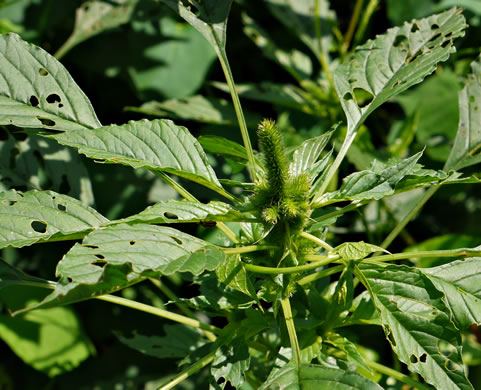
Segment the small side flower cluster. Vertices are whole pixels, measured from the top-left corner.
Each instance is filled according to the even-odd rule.
[[[250,202],[254,210],[259,210],[264,221],[269,224],[276,224],[282,221],[288,222],[291,227],[301,229],[309,210],[309,202],[310,184],[307,175],[303,174],[292,177],[290,173],[284,144],[280,133],[274,121],[270,120],[263,120],[258,128],[258,137],[260,149],[264,158],[265,172],[265,176],[261,178],[256,187],[254,195],[251,197]]]

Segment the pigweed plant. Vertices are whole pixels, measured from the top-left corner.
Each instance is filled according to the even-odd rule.
[[[462,355],[462,332],[481,321],[479,278],[481,247],[393,253],[387,248],[442,185],[480,182],[475,176],[463,175],[460,170],[481,161],[481,61],[475,61],[459,95],[459,129],[442,171],[423,168],[418,162],[424,151],[408,157],[373,162],[369,167],[344,177],[336,189],[340,166],[366,119],[376,108],[424,79],[454,52],[453,40],[464,35],[466,24],[460,9],[453,9],[392,28],[356,49],[339,64],[329,62],[321,46],[317,47],[324,77],[319,83],[328,90],[331,118],[344,111],[347,127],[334,122],[331,130],[293,147],[286,147],[275,120],[265,119],[257,126],[258,153],[253,149],[225,50],[227,21],[231,0],[161,0],[207,38],[215,50],[227,80],[224,90],[230,90],[244,146],[217,135],[196,140],[186,128],[166,119],[131,121],[122,125],[101,125],[87,97],[56,58],[12,33],[0,36],[0,124],[8,131],[24,131],[34,138],[53,140],[99,162],[124,165],[153,172],[185,199],[159,202],[137,214],[111,221],[78,199],[48,190],[7,190],[0,193],[0,246],[16,248],[53,241],[75,240],[56,266],[57,282],[30,276],[4,261],[0,262],[1,297],[14,318],[46,312],[83,300],[98,299],[149,313],[177,323],[165,328],[166,336],[117,336],[130,347],[158,357],[183,358],[177,375],[166,378],[159,388],[169,389],[208,370],[210,388],[269,389],[365,389],[398,388],[472,390]],[[334,225],[346,214],[414,189],[422,194],[382,242],[339,242]],[[138,283],[160,284],[160,278],[176,274],[200,286],[200,295],[190,298],[171,295],[171,311],[112,294]],[[383,365],[363,339],[356,338],[356,329],[370,325],[381,327],[394,353],[411,374]],[[205,152],[242,163],[252,182],[218,179]],[[228,245],[215,244],[177,229],[184,223],[196,223],[220,231]],[[34,287],[45,292],[43,299],[21,307],[16,306],[11,292]],[[202,204],[188,191],[189,180],[207,188],[218,199]],[[295,6],[288,1],[277,1],[293,12],[325,12],[303,1]],[[415,267],[416,259],[447,258],[443,265],[429,268]]]

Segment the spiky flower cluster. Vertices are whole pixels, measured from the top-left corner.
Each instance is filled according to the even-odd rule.
[[[303,174],[292,177],[290,174],[284,144],[282,138],[274,121],[270,120],[263,120],[258,128],[258,137],[260,149],[264,157],[265,175],[258,184],[251,200],[251,205],[260,212],[264,221],[270,224],[275,224],[283,220],[287,221],[293,227],[301,227],[309,208],[309,204],[308,199],[310,188],[308,177]]]

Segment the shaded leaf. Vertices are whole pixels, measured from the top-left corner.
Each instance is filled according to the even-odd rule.
[[[404,266],[388,265],[361,264],[360,267],[364,281],[379,312],[383,327],[393,349],[401,361],[407,364],[410,371],[422,375],[425,381],[437,388],[458,390],[473,389],[466,376],[461,356],[461,342],[459,334],[450,319],[451,313],[443,302],[444,294],[437,290],[431,281],[417,269]]]
[[[239,255],[231,255],[226,257],[225,261],[216,268],[216,274],[220,281],[230,287],[243,293],[257,301],[256,291],[252,282]]]
[[[205,344],[202,334],[195,329],[179,324],[174,325],[164,325],[165,336],[147,336],[139,334],[134,331],[133,337],[123,337],[120,333],[116,333],[117,338],[124,344],[144,354],[158,358],[182,358],[199,348]]]
[[[40,278],[34,277],[26,274],[22,271],[16,268],[11,265],[0,259],[0,289],[6,287],[10,285],[33,285],[38,286],[39,284],[43,284],[47,287],[50,283],[47,281]]]
[[[20,247],[33,244],[38,241],[42,242],[81,238],[93,229],[109,222],[108,220],[93,209],[74,198],[51,191],[40,191],[34,190],[23,193],[13,190],[0,193],[0,248],[11,246]]]
[[[431,280],[438,290],[444,292],[444,301],[453,314],[453,319],[457,327],[462,331],[473,324],[481,324],[481,275],[479,271],[481,264],[481,258],[477,257],[454,261],[441,266],[430,268],[420,270]]]
[[[341,390],[382,390],[382,388],[374,382],[352,371],[345,371],[340,369],[321,367],[323,366],[302,364],[298,372],[295,362],[290,362],[271,374],[260,389],[265,390],[274,388],[280,390],[321,389],[333,388]]]
[[[97,128],[101,126],[92,107],[90,102],[63,66],[52,56],[39,47],[25,42],[16,34],[0,35],[0,125],[14,125],[20,127],[44,128],[52,130],[69,130]]]
[[[29,310],[66,304],[113,292],[149,277],[157,277],[161,275],[168,275],[178,272],[189,272],[197,275],[207,270],[214,270],[224,259],[224,253],[213,245],[172,228],[139,224],[133,225],[119,224],[95,230],[80,243],[75,244],[57,265],[56,275],[61,278],[54,291],[40,303],[24,310]]]
[[[477,163],[481,161],[481,56],[479,59],[471,64],[472,69],[472,73],[468,75],[468,78],[463,89],[459,93],[459,120],[458,129],[453,147],[444,168],[447,171],[451,169],[460,169]]]
[[[144,168],[172,173],[190,180],[195,181],[212,189],[219,190],[221,186],[214,173],[201,146],[185,127],[177,126],[170,120],[142,120],[138,121],[132,121],[120,126],[114,125],[102,127],[94,130],[79,130],[74,132],[62,133],[50,136],[61,144],[77,148],[79,152],[91,158],[112,163],[117,163],[131,166],[135,168]]]
[[[222,378],[226,379],[219,387],[224,388],[228,381],[236,388],[242,385],[245,381],[244,373],[249,369],[250,363],[250,357],[248,347],[243,338],[236,338],[228,345],[224,345],[217,349],[211,368],[211,373],[217,382]]]

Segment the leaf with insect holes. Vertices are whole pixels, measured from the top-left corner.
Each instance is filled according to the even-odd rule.
[[[467,378],[461,356],[461,339],[458,331],[451,321],[451,312],[444,302],[444,296],[420,270],[406,266],[369,264],[364,263],[359,266],[361,272],[358,275],[366,286],[380,315],[381,322],[393,349],[401,361],[407,364],[410,371],[422,375],[425,381],[432,384],[435,388],[449,390],[474,390],[471,384]]]
[[[93,0],[83,2],[76,12],[75,23],[73,32],[57,53],[55,57],[59,58],[75,46],[84,41],[106,30],[114,28],[129,21],[139,0],[114,0],[110,2]]]
[[[457,134],[455,139],[454,144],[444,168],[447,171],[451,169],[458,169],[470,166],[481,161],[481,56],[476,61],[471,64],[472,71],[469,75],[464,87],[459,93],[459,111],[460,115]]]
[[[101,126],[99,121],[90,102],[61,63],[41,48],[24,41],[16,34],[0,35],[0,125],[14,125],[18,127],[41,128],[66,131],[71,130],[96,128]]]
[[[217,349],[211,368],[211,373],[217,382],[222,378],[226,380],[219,386],[222,390],[226,386],[227,382],[230,382],[234,388],[239,388],[245,381],[245,372],[249,369],[251,357],[250,358],[248,346],[243,338],[235,338],[229,345],[222,345]]]
[[[50,191],[40,191],[34,190],[23,193],[11,190],[0,194],[0,248],[11,247],[22,247],[38,242],[56,241],[82,238],[90,231],[110,221],[90,207],[71,197]]]
[[[190,0],[187,2],[180,0],[159,0],[171,8],[204,36],[216,51],[218,55],[222,52],[225,56],[226,33],[227,21],[232,1],[233,0]]]
[[[481,275],[479,271],[481,266],[481,257],[474,257],[463,260],[454,261],[444,265],[431,268],[422,268],[419,270],[431,280],[438,290],[444,292],[444,301],[453,314],[453,319],[457,327],[462,331],[473,324],[481,324]]]
[[[167,200],[148,207],[139,213],[120,220],[112,221],[112,224],[125,223],[152,223],[156,224],[163,223],[181,223],[188,222],[217,221],[244,221],[249,219],[234,209],[228,204],[218,201],[212,201],[206,204],[184,200]]]
[[[136,168],[144,168],[171,173],[199,183],[214,190],[223,190],[201,146],[185,127],[177,126],[170,120],[141,120],[139,121],[131,121],[123,125],[111,125],[92,130],[81,129],[74,132],[61,133],[47,136],[64,145],[77,148],[79,152],[93,159],[126,165]]]
[[[83,242],[75,244],[57,265],[56,275],[61,278],[53,292],[40,303],[19,312],[71,303],[116,291],[143,280],[147,277],[158,277],[162,275],[169,275],[179,272],[188,272],[198,275],[207,270],[213,271],[225,258],[224,253],[215,246],[199,239],[171,228],[152,225],[140,224],[132,225],[121,224],[97,229],[84,238]]]
[[[319,365],[307,364],[303,364],[297,369],[295,362],[291,361],[279,369],[273,370],[263,385],[259,389],[261,390],[274,389],[284,390],[313,389],[326,389],[330,388],[334,389],[351,390],[383,390],[379,385],[357,373],[334,368],[327,368]]]

